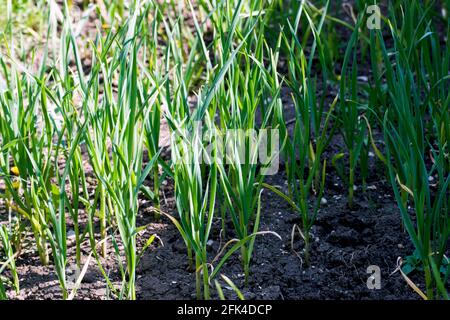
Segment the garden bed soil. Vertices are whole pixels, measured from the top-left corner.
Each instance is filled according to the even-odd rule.
[[[291,233],[293,226],[300,223],[299,217],[285,202],[269,191],[263,191],[260,230],[276,232],[282,240],[271,234],[259,235],[256,240],[249,282],[245,287],[242,268],[238,253],[234,254],[222,270],[242,291],[246,299],[417,299],[418,297],[406,283],[399,273],[391,274],[396,268],[398,257],[405,257],[413,252],[407,235],[403,230],[399,213],[386,181],[370,180],[366,194],[358,193],[353,210],[348,209],[345,190],[337,177],[330,173],[327,177],[328,191],[325,195],[326,202],[320,211],[312,233],[314,240],[311,247],[311,259],[309,267],[296,254],[303,256],[302,250],[303,242],[297,233],[294,238],[294,253],[291,247]],[[139,237],[140,247],[151,234],[156,234],[161,240],[146,251],[137,269],[137,299],[195,299],[195,273],[189,271],[185,246],[177,230],[165,217],[156,222],[150,208],[150,203],[142,202],[139,218],[139,225],[147,225],[146,232]],[[21,255],[17,262],[22,291],[17,295],[11,292],[9,297],[20,299],[61,299],[61,292],[55,275],[51,267],[43,267],[32,252]],[[104,278],[93,259],[75,298],[82,299],[104,299],[109,297]],[[115,284],[120,285],[117,265],[111,246],[108,258],[100,261]],[[220,251],[220,219],[215,219],[208,252],[211,259]],[[381,271],[381,290],[368,289],[367,280],[370,275],[366,269],[372,265],[378,266]],[[167,202],[162,209],[176,215],[171,187],[167,185],[164,192]],[[286,190],[284,175],[281,171],[277,176],[268,177],[267,182]],[[238,298],[233,291],[223,284],[226,298]],[[222,240],[222,246],[232,235],[232,227],[230,223],[227,238]],[[89,245],[85,244],[84,257],[90,252]],[[69,266],[69,274],[73,268],[73,261]],[[419,286],[422,280],[413,278]]]

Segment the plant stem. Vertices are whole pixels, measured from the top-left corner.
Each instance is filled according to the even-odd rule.
[[[160,214],[159,212],[160,206],[159,187],[160,189],[159,182],[159,174],[158,165],[156,162],[154,170],[154,195],[155,199],[154,201],[155,207],[159,210],[155,210],[154,215],[155,220],[160,220]]]
[[[354,190],[354,175],[353,156],[353,152],[350,152],[350,159],[349,178],[349,193],[348,204],[349,208],[353,208]]]
[[[424,263],[425,279],[426,288],[427,296],[429,300],[432,300],[434,295],[433,292],[433,281],[429,263]]]
[[[106,203],[104,187],[100,185],[100,218],[100,229],[101,241],[103,241],[101,247],[101,255],[105,258],[107,255],[107,244],[105,238],[106,240]]]
[[[310,239],[309,232],[307,231],[304,232],[305,240],[304,238],[305,246],[304,252],[305,254],[305,262],[307,266],[310,266]]]
[[[203,264],[203,278],[204,292],[204,296],[205,300],[210,300],[209,281],[209,272],[208,267],[206,262],[204,260]],[[206,258],[206,253],[204,253],[204,259]]]
[[[202,265],[200,257],[196,254],[196,266],[195,270],[196,282],[196,294],[197,300],[201,300],[202,299],[201,284],[200,272],[200,268]]]
[[[245,285],[247,286],[250,272],[249,267],[250,262],[249,260],[247,246],[245,245],[244,244],[241,248],[242,257],[244,270],[245,280]]]
[[[41,263],[45,266],[47,266],[49,263],[49,258],[47,250],[47,246],[45,236],[39,233],[40,232],[36,230],[34,233],[35,234],[36,242],[37,247]]]
[[[76,263],[78,268],[81,268],[81,249],[80,236],[78,222],[77,220],[75,223],[74,221],[74,227],[76,246]]]

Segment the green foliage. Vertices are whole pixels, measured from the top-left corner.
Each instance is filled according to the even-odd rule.
[[[0,241],[5,262],[1,265],[0,292],[0,299],[6,299],[9,289],[20,291],[16,262],[24,249],[36,253],[43,265],[53,265],[64,299],[72,299],[77,289],[70,291],[65,268],[72,256],[81,270],[87,244],[104,278],[113,299],[136,299],[136,269],[144,252],[153,245],[157,235],[144,236],[148,227],[139,225],[142,199],[149,199],[156,219],[169,219],[178,229],[187,249],[187,257],[196,276],[197,298],[211,299],[213,282],[220,298],[225,298],[217,277],[232,254],[240,252],[246,284],[251,276],[251,262],[258,235],[272,232],[259,230],[264,208],[264,188],[286,200],[302,219],[298,227],[305,245],[304,258],[309,263],[313,225],[321,211],[322,197],[327,196],[329,176],[337,173],[347,188],[349,208],[363,197],[373,166],[391,182],[403,223],[415,248],[402,269],[407,273],[423,271],[427,298],[447,299],[450,268],[447,260],[450,231],[450,95],[449,2],[395,0],[382,7],[382,30],[368,30],[366,8],[375,1],[359,0],[350,5],[343,1],[275,1],[253,0],[196,1],[108,0],[94,2],[9,0],[1,2],[0,33],[0,198],[7,212],[1,216]],[[287,192],[266,182],[267,167],[282,156],[287,180]],[[206,248],[216,225],[226,243],[213,258]],[[174,183],[176,213],[165,213],[164,185]],[[163,134],[170,133],[170,159],[164,158]],[[114,273],[102,261],[112,255],[118,263]],[[269,164],[258,162],[262,147],[268,146]],[[238,286],[222,274],[222,279],[242,299]],[[97,16],[96,29],[85,30],[91,16]],[[223,144],[225,155],[211,147]],[[338,152],[329,145],[341,140]],[[68,232],[74,233],[74,245],[68,239]],[[109,277],[119,273],[119,284]],[[23,240],[31,233],[32,243]],[[380,159],[372,162],[370,152]],[[276,129],[280,137],[269,134]]]

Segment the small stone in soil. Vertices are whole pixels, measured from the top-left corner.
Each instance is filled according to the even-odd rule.
[[[273,300],[279,299],[281,295],[281,290],[279,286],[271,286],[269,287],[264,289],[262,295],[264,299]]]
[[[72,239],[70,238],[75,238],[75,234],[74,230],[70,229],[67,233],[67,238]]]

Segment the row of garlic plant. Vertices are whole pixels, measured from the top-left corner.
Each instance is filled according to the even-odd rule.
[[[320,10],[310,2],[300,1],[294,17],[279,34],[273,50],[265,37],[269,32],[266,28],[278,4],[255,1],[202,2],[196,12],[188,2],[196,26],[194,32],[185,27],[183,16],[165,17],[164,10],[179,10],[174,4],[136,1],[131,5],[129,16],[123,26],[99,36],[90,45],[93,57],[91,70],[85,75],[67,5],[59,57],[46,57],[36,75],[14,61],[12,52],[1,60],[9,90],[1,95],[2,152],[0,162],[6,185],[5,200],[19,230],[30,223],[41,261],[48,265],[50,248],[64,297],[69,296],[65,272],[67,261],[66,218],[70,216],[75,229],[77,265],[81,266],[81,244],[88,238],[94,256],[112,291],[120,298],[135,299],[135,270],[141,253],[137,252],[137,235],[144,229],[136,226],[140,193],[152,199],[159,214],[159,186],[166,176],[174,178],[178,217],[166,214],[180,230],[196,275],[197,297],[211,298],[210,284],[231,254],[240,250],[246,281],[249,277],[252,252],[259,225],[261,191],[264,186],[286,199],[301,216],[301,232],[305,245],[305,258],[308,263],[311,232],[325,188],[325,171],[329,169],[322,155],[336,131],[341,131],[348,153],[337,154],[331,162],[348,186],[348,202],[352,206],[358,168],[367,177],[368,138],[379,158],[386,164],[405,224],[424,266],[428,298],[447,297],[445,287],[448,277],[445,261],[446,241],[448,237],[448,96],[445,92],[448,74],[448,50],[441,51],[438,34],[433,36],[425,18],[432,18],[430,4],[404,3],[407,15],[401,18],[404,25],[392,28],[397,60],[393,69],[382,35],[364,31],[363,13],[356,17],[354,26],[328,15],[329,0]],[[205,164],[206,145],[231,130],[262,130],[270,128],[280,129],[281,147],[287,162],[288,195],[265,183],[260,167],[253,162],[260,142],[247,135],[233,142],[226,160],[221,162],[217,153],[210,154],[213,161]],[[221,259],[208,257],[206,248],[216,210],[221,212],[222,226],[230,219],[235,237]],[[331,65],[341,57],[328,41],[331,28],[338,24],[353,31],[342,61],[341,75],[335,75]],[[358,76],[360,46],[369,48],[375,82],[366,96]],[[284,81],[291,88],[295,112],[294,132],[290,136],[284,120],[280,92]],[[108,254],[109,242],[118,260],[122,283],[118,292],[102,267],[100,256]],[[160,157],[159,136],[161,115],[165,117],[174,136],[171,147],[172,159],[168,164]],[[81,149],[86,144],[88,158],[97,182],[93,198],[89,195]],[[386,153],[384,157],[373,140],[372,130],[385,113],[385,121],[377,124],[385,129]],[[330,103],[318,95],[318,87],[326,88],[330,82],[340,86],[339,95]],[[277,69],[280,55],[287,51],[288,76],[284,80]],[[50,106],[58,109],[64,118],[60,127],[49,113]],[[204,84],[192,109],[189,98],[203,80]],[[88,212],[88,225],[82,227],[78,222],[81,208]],[[209,20],[212,25],[213,40],[208,44],[204,38]],[[418,224],[411,223],[407,208],[412,201]],[[395,25],[395,8],[402,0],[391,5],[388,21]],[[13,251],[20,252],[20,239],[9,231],[14,246]],[[439,182],[433,187],[426,181],[436,172]],[[243,162],[236,143],[243,145],[246,152]],[[153,182],[153,189],[143,185],[149,174]],[[204,131],[215,132],[207,142],[203,141]],[[426,152],[432,154],[432,168],[427,167]],[[165,56],[164,67],[157,68],[161,52]],[[57,61],[48,73],[46,59]],[[100,239],[96,237],[94,225],[99,221]],[[428,90],[426,100],[421,101],[420,90]],[[148,163],[143,163],[144,145],[149,157]],[[348,158],[348,172],[339,162]],[[200,120],[204,125],[199,134],[195,126]],[[312,208],[307,205],[313,193],[315,198]],[[43,125],[39,128],[33,124],[38,118]],[[180,44],[187,40],[188,53]],[[417,90],[411,102],[411,87]],[[74,102],[81,96],[81,108]],[[165,44],[160,44],[161,28]],[[311,51],[304,52],[312,40]],[[76,70],[69,67],[73,58]],[[48,48],[55,55],[54,44]],[[432,116],[432,123],[426,120],[428,114]],[[217,206],[216,197],[224,200]],[[415,80],[414,73],[424,75]],[[412,21],[421,21],[416,28]],[[259,112],[263,120],[256,121]],[[396,124],[406,129],[397,130]],[[402,41],[410,46],[404,49]]]
[[[393,19],[389,20],[389,26],[394,44],[393,52],[388,48],[381,34],[375,31],[372,38],[380,44],[385,70],[386,89],[382,91],[386,96],[387,104],[383,122],[389,176],[405,227],[415,248],[414,256],[423,270],[425,282],[424,290],[417,288],[417,292],[425,299],[448,299],[448,280],[450,273],[450,266],[448,262],[448,240],[450,235],[449,212],[450,205],[449,128],[450,95],[447,89],[450,84],[450,51],[447,41],[450,34],[450,25],[447,18],[446,39],[442,44],[441,34],[426,20],[433,8],[433,3],[423,4],[413,3],[405,7],[405,17],[399,21]],[[410,265],[408,269],[418,267]]]

